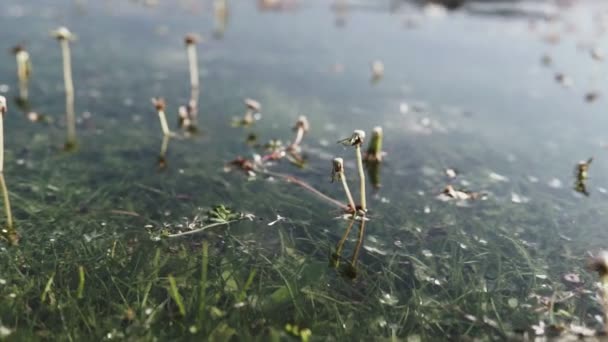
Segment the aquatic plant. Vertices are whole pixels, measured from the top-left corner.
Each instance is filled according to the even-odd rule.
[[[164,136],[169,136],[173,135],[169,128],[167,121],[165,112],[166,108],[166,106],[165,102],[163,98],[152,98],[151,100],[158,114],[161,127]]]
[[[260,115],[259,114],[261,110],[261,104],[257,101],[249,98],[244,100],[244,101],[246,107],[246,111],[241,121],[242,126],[243,125],[251,125],[256,119],[256,115]]]
[[[589,196],[589,192],[587,188],[588,172],[591,164],[594,158],[592,157],[585,161],[581,161],[576,165],[575,170],[575,175],[574,190],[586,196]]]
[[[302,115],[303,116],[299,116],[293,129],[296,134],[293,140],[287,148],[287,150],[294,153],[298,153],[300,150],[300,145],[304,136],[310,129],[310,125],[308,121],[307,117]]]
[[[222,38],[226,29],[229,15],[228,4],[227,0],[215,0],[213,5],[214,9],[214,20],[215,18],[214,37],[219,39]]]
[[[363,160],[362,156],[361,147],[364,141],[365,137],[365,132],[361,130],[355,130],[351,136],[351,137],[338,141],[347,146],[355,146],[355,151],[358,171],[360,182],[360,208],[361,212],[365,213],[367,212],[366,197],[366,192],[365,175],[363,165]]]
[[[189,65],[190,77],[190,83],[192,89],[199,89],[199,75],[197,54],[196,45],[199,41],[198,37],[194,34],[188,34],[184,39],[187,51]]]
[[[3,173],[4,159],[4,127],[3,129],[4,123],[4,118],[8,110],[7,102],[5,97],[0,95],[0,173]]]
[[[188,59],[190,76],[191,94],[190,100],[187,107],[184,106],[185,112],[180,108],[180,118],[183,118],[183,113],[187,114],[187,120],[182,121],[182,126],[191,131],[197,131],[198,102],[199,100],[200,85],[197,51],[196,46],[200,39],[194,34],[188,34],[184,39],[186,47]]]
[[[28,84],[29,78],[31,74],[31,63],[29,54],[22,45],[18,45],[13,48],[13,52],[15,56],[17,64],[17,72],[19,87],[19,100],[23,103],[27,102],[28,98]]]
[[[168,147],[171,137],[172,136],[167,135],[163,135],[163,139],[161,145],[161,147],[158,159],[158,165],[159,169],[164,169],[166,168],[168,164],[166,159]]]
[[[60,27],[52,32],[52,36],[57,39],[60,45],[62,53],[65,93],[66,95],[66,114],[67,136],[65,147],[68,151],[76,146],[76,122],[74,108],[74,88],[72,76],[71,56],[70,51],[69,42],[75,40],[75,36],[65,27]]]
[[[8,110],[6,98],[0,95],[0,188],[2,192],[5,212],[7,220],[6,228],[2,230],[2,234],[8,239],[11,244],[16,244],[18,241],[18,236],[14,227],[13,220],[8,191],[5,180],[3,170],[4,172],[4,118]]]
[[[377,126],[373,128],[371,137],[365,157],[365,162],[381,162],[383,158],[384,152],[382,151],[383,135],[383,130],[381,126]]]
[[[343,158],[334,158],[332,164],[332,182],[337,179],[341,181],[344,190],[349,204],[350,208],[355,213],[357,208],[356,206],[349,188],[344,171]]]

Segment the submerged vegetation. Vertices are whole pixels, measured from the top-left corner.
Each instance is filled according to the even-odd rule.
[[[604,136],[593,121],[586,141],[557,110],[544,141],[522,128],[510,132],[508,124],[522,120],[515,111],[498,111],[511,95],[497,85],[499,97],[487,85],[483,65],[476,69],[484,87],[467,84],[465,96],[454,86],[458,71],[446,72],[431,53],[412,69],[395,44],[381,42],[406,30],[416,43],[414,28],[426,23],[409,13],[402,28],[377,27],[380,43],[349,30],[348,15],[357,10],[371,23],[381,17],[379,8],[340,0],[332,6],[338,27],[328,33],[310,22],[308,8],[295,1],[257,1],[257,9],[274,12],[251,17],[247,2],[208,1],[184,11],[135,7],[127,18],[138,26],[126,28],[120,9],[110,14],[90,3],[71,13],[44,11],[45,5],[13,3],[0,17],[0,33],[23,19],[27,46],[13,49],[18,64],[0,62],[0,92],[14,96],[23,116],[9,115],[7,100],[0,95],[0,187],[4,209],[0,243],[0,340],[80,340],[337,341],[516,340],[541,338],[600,339],[608,328],[608,272],[605,230],[599,229],[606,217],[605,150],[573,166],[564,156],[583,155]],[[34,37],[55,24],[60,17],[85,38],[70,51],[73,35],[63,26],[52,33],[60,43],[63,66],[67,136],[64,154],[52,146],[58,134],[64,135],[63,120],[53,120],[64,106],[54,95],[53,72],[59,61]],[[190,83],[186,85],[183,48],[174,49],[174,32],[188,32],[193,28],[211,31],[218,40],[208,42],[191,33],[184,38]],[[473,89],[484,95],[469,101],[482,103],[496,116],[452,105],[459,97],[468,98]],[[548,103],[539,90],[529,99],[517,92],[515,98],[533,108]],[[310,33],[326,42],[342,42],[340,49],[307,40]],[[427,17],[441,17],[441,6],[423,7]],[[543,52],[544,69],[563,65]],[[31,78],[30,52],[36,63],[36,76]],[[592,49],[592,62],[601,61],[601,51]],[[92,43],[92,37],[104,28],[104,38]],[[201,22],[198,10],[215,21]],[[451,30],[448,21],[432,30]],[[480,39],[477,30],[470,30],[470,40]],[[281,12],[295,13],[270,21]],[[423,99],[436,90],[442,96]],[[85,15],[89,5],[97,11]]]

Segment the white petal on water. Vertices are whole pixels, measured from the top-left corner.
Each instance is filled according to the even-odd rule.
[[[538,183],[539,179],[537,177],[533,176],[528,176],[528,178],[529,182],[534,183]]]
[[[552,178],[548,183],[548,185],[552,188],[558,189],[563,187],[562,181],[557,178]]]
[[[429,258],[433,256],[433,254],[430,250],[424,249],[420,252],[426,257]]]
[[[429,206],[425,206],[424,209],[424,213],[427,214],[431,213],[431,208]]]
[[[408,104],[404,102],[402,102],[399,107],[401,115],[402,114],[406,114],[409,112],[409,108],[410,109]]]
[[[508,182],[509,180],[507,177],[494,172],[490,172],[489,174],[489,178],[494,181],[501,182]]]
[[[514,203],[520,204],[524,204],[529,202],[529,198],[520,195],[516,193],[512,192],[511,195],[511,201]]]

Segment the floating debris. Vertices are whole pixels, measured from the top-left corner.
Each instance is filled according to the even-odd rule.
[[[445,171],[446,176],[450,179],[454,179],[458,174],[458,172],[454,169],[450,168],[446,168]]]
[[[602,50],[601,51],[598,47],[594,47],[594,48],[590,50],[590,54],[593,59],[597,61],[603,61],[605,57],[605,56]]]
[[[571,78],[562,73],[557,73],[555,76],[555,80],[560,84],[565,87],[571,87],[573,84],[573,82]]]
[[[553,178],[548,182],[548,186],[555,189],[559,189],[563,187],[563,185],[562,181],[557,178]]]
[[[456,190],[452,185],[447,185],[441,193],[436,198],[443,201],[458,200],[475,200],[481,198],[481,193],[460,190]]]
[[[372,82],[376,82],[383,78],[385,70],[385,68],[383,62],[379,60],[376,60],[371,63]]]
[[[522,196],[514,192],[512,192],[511,195],[511,202],[519,204],[524,204],[529,202],[529,198]]]
[[[509,180],[507,177],[494,172],[490,172],[489,177],[492,181],[501,182],[508,182]]]
[[[599,93],[595,91],[590,91],[592,92],[588,92],[585,96],[585,101],[589,103],[594,102],[599,97]]]

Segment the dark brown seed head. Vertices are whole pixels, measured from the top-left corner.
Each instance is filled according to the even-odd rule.
[[[152,98],[152,102],[154,106],[157,111],[164,111],[166,106],[163,98]]]
[[[190,33],[192,34],[187,34],[184,39],[185,44],[188,45],[193,45],[198,43],[199,41],[198,35]]]

